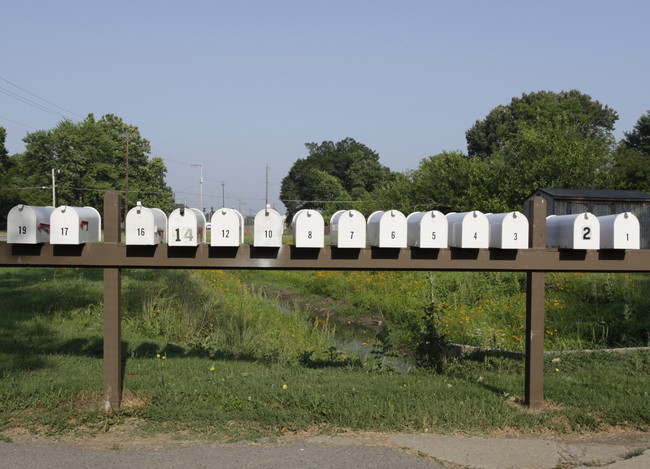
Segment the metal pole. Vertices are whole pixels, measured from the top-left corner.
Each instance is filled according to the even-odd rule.
[[[543,407],[544,400],[543,395],[544,344],[545,332],[544,322],[545,308],[545,272],[536,272],[528,271],[527,276],[527,282],[526,301],[527,305],[526,328],[525,382],[525,402],[529,407],[538,409]],[[530,216],[530,248],[546,248],[546,201],[541,197],[535,197],[531,202],[528,212]]]
[[[266,190],[265,205],[265,209],[268,205],[268,184],[269,186],[268,177],[268,173],[269,167],[270,166],[266,165]]]
[[[104,268],[104,275],[104,405],[105,412],[117,411],[121,406],[122,391],[121,335],[121,268]],[[121,198],[118,192],[110,191],[105,194],[104,201],[104,243],[120,244],[121,240],[121,227],[120,212]]]
[[[189,166],[196,167],[200,167],[200,197],[199,210],[203,213],[202,191],[203,181],[203,164],[192,164]]]
[[[125,188],[125,192],[124,215],[124,220],[126,220],[128,209],[128,197],[129,175],[129,135],[127,132],[126,137],[126,159]]]
[[[51,171],[52,183],[52,207],[56,208],[56,204],[55,187],[55,171],[53,167]]]

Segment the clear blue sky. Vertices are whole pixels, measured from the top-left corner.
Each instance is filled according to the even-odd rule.
[[[265,165],[270,165],[270,202],[277,203],[281,181],[296,159],[307,156],[304,143],[353,137],[379,153],[381,163],[396,171],[416,168],[422,159],[445,150],[466,150],[465,131],[497,105],[509,103],[512,97],[533,91],[577,89],[619,112],[615,135],[619,140],[650,107],[649,1],[639,1],[321,1],[67,1],[25,1],[9,3],[2,8],[0,31],[0,77],[70,111],[54,108],[74,120],[93,112],[97,118],[112,112],[138,128],[154,149],[153,156],[163,156],[169,172],[167,179],[178,199],[199,206],[199,169],[189,164],[204,164],[203,206],[221,206],[221,180],[225,181],[226,205],[237,208],[241,199],[247,212],[262,209],[265,193]],[[4,94],[6,90],[53,108],[0,79],[0,126],[6,127],[9,153],[24,151],[22,139],[28,131],[54,128],[62,117],[39,110]]]

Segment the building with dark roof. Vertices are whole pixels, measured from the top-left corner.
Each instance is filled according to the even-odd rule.
[[[641,228],[641,249],[650,249],[650,195],[639,191],[629,190],[593,190],[553,188],[540,188],[526,200],[528,201],[538,195],[547,201],[547,215],[562,215],[589,212],[597,216],[609,215],[627,212],[633,213],[639,220]],[[524,206],[528,206],[527,202]]]

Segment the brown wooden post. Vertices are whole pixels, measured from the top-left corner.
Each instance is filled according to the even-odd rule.
[[[104,406],[104,411],[109,412],[120,409],[122,394],[121,345],[121,268],[104,268]],[[121,243],[121,195],[115,191],[110,191],[105,194],[104,201],[104,243]]]
[[[527,276],[527,286],[526,299],[527,297],[525,376],[525,403],[532,408],[541,408],[543,404],[543,389],[544,349],[545,329],[544,325],[545,305],[545,272],[538,272],[528,271]],[[546,248],[546,201],[541,197],[535,197],[530,203],[528,210],[530,217],[529,221],[530,237],[529,243],[531,248]]]

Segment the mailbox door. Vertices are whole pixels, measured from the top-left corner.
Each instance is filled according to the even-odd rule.
[[[173,211],[169,218],[169,225],[168,244],[171,246],[184,246],[193,247],[198,246],[200,240],[198,230],[198,222],[195,213],[190,209],[185,208],[182,212],[180,208]]]
[[[313,210],[301,210],[295,215],[293,222],[293,238],[295,246],[299,248],[322,248],[324,245],[324,221],[321,214]]]
[[[50,236],[50,217],[54,207],[48,207],[30,206],[22,204],[12,208],[7,216],[7,243],[12,244],[36,244],[49,242]]]
[[[282,243],[282,221],[280,216],[275,210],[269,209],[263,209],[256,215],[254,223],[254,247],[280,247]]]
[[[337,246],[341,248],[366,248],[366,223],[365,219],[361,213],[353,210],[342,213],[339,218]]]
[[[240,240],[240,218],[235,211],[228,209],[223,209],[215,212],[212,217],[211,240],[211,246],[234,247],[239,246]]]
[[[50,244],[76,245],[80,244],[80,220],[74,207],[62,206],[52,212],[50,227]]]
[[[379,223],[379,238],[377,246],[381,248],[405,248],[407,245],[407,240],[406,231],[407,233],[406,219],[402,213],[396,210],[390,210],[382,214]]]
[[[127,212],[126,223],[126,245],[151,245],[155,244],[155,229],[154,217],[150,210],[144,207],[136,207]]]
[[[573,249],[600,249],[600,225],[597,217],[589,213],[584,213],[577,217],[574,222],[573,229]]]

